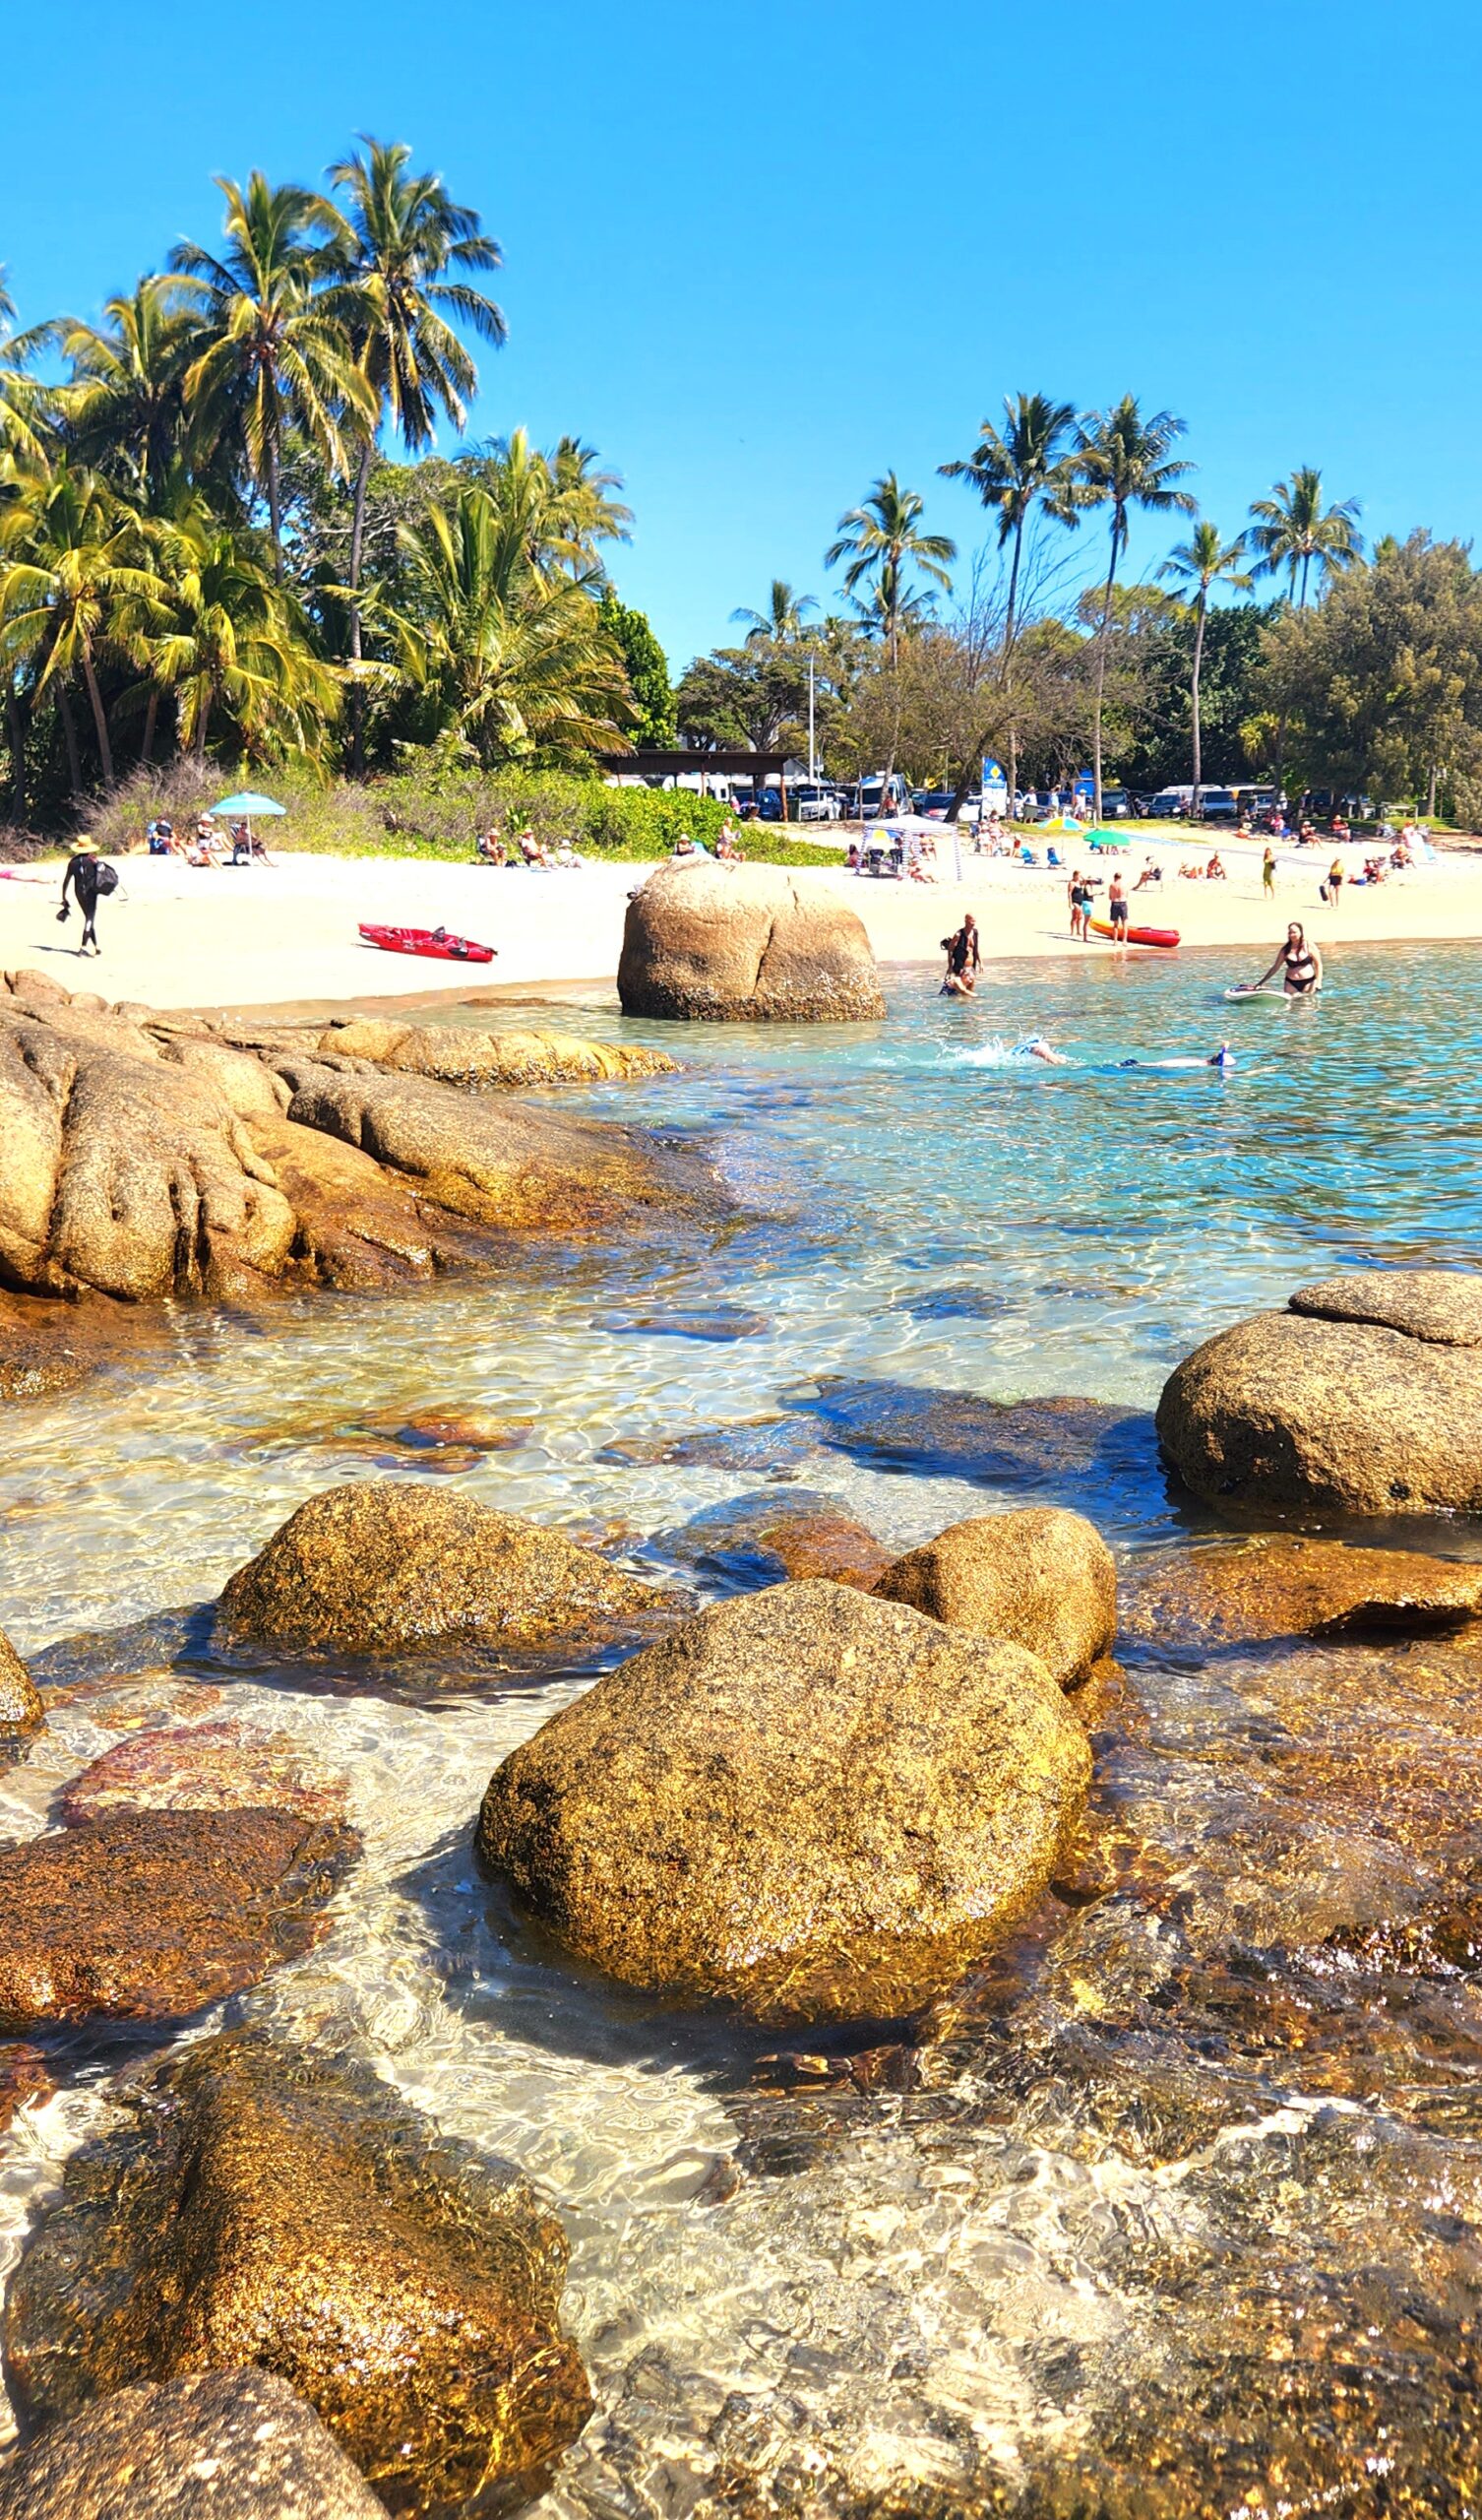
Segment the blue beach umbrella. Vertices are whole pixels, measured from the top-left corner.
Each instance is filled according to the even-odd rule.
[[[281,816],[287,812],[286,807],[264,795],[249,791],[240,791],[220,799],[211,810],[214,815]]]

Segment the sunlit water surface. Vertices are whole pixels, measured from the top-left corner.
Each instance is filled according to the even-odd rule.
[[[1478,1263],[1482,1228],[1475,1122],[1482,953],[1404,947],[1337,956],[1322,1006],[1227,1005],[1244,959],[990,966],[970,1006],[941,1000],[927,975],[895,979],[881,1027],[667,1032],[575,1000],[562,1022],[678,1049],[681,1075],[563,1102],[694,1138],[710,1152],[738,1206],[715,1248],[536,1257],[518,1278],[447,1284],[405,1298],[293,1300],[268,1323],[178,1315],[171,1368],[6,1416],[0,1623],[48,1680],[143,1670],[141,1709],[186,1675],[179,1713],[229,1711],[299,1732],[348,1775],[367,1852],[325,1945],[233,2008],[299,2041],[359,2047],[445,2126],[523,2164],[559,2204],[575,2246],[567,2314],[592,2370],[599,2412],[541,2507],[553,2513],[685,2513],[736,2472],[766,2495],[864,2497],[905,2475],[956,2495],[1027,2488],[1060,2461],[1144,2458],[1125,2406],[1165,2398],[1202,2440],[1201,2389],[1229,2357],[1266,2440],[1261,2373],[1304,2349],[1284,2306],[1321,2294],[1334,2338],[1365,2333],[1422,2251],[1437,2316],[1395,2345],[1359,2426],[1409,2438],[1471,2313],[1466,2236],[1481,2220],[1477,2003],[1465,1959],[1434,1963],[1435,1918],[1465,1912],[1482,1875],[1475,1707],[1482,1668],[1462,1650],[1142,1657],[1099,1742],[1102,1894],[1042,1921],[904,2096],[835,2082],[817,2097],[769,2097],[755,2038],[613,1996],[531,1940],[473,1865],[470,1824],[491,1768],[586,1680],[560,1673],[496,1694],[453,1669],[437,1692],[349,1697],[222,1677],[164,1613],[204,1602],[302,1499],[344,1477],[447,1475],[443,1459],[387,1440],[400,1414],[454,1413],[505,1429],[507,1448],[456,1461],[468,1493],[584,1531],[652,1566],[646,1541],[770,1481],[827,1491],[897,1546],[1025,1487],[872,1441],[858,1383],[1011,1400],[1059,1393],[1120,1404],[1127,1423],[1100,1496],[1085,1473],[1032,1486],[1091,1511],[1125,1552],[1207,1530],[1162,1478],[1145,1416],[1176,1359],[1221,1325],[1335,1269],[1369,1263]],[[20,2121],[0,2165],[6,2265],[68,2149],[100,2120],[103,2078],[137,2048],[67,2041],[61,2096]],[[115,1738],[119,1705],[77,1698],[0,1790],[11,1835],[44,1826],[56,1787]],[[668,1440],[756,1421],[754,1462],[645,1459]],[[1122,1060],[1201,1057],[1229,1038],[1235,1068],[1126,1069]],[[1043,1034],[1073,1062],[1052,1069],[1014,1051]],[[1448,1524],[1434,1544],[1482,1555],[1474,1530]]]

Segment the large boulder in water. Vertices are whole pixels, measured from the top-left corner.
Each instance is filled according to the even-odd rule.
[[[600,1556],[552,1531],[461,1495],[395,1480],[364,1480],[334,1487],[299,1508],[249,1563],[228,1579],[217,1613],[223,1641],[267,1643],[304,1652],[375,1656],[456,1640],[521,1647],[622,1627],[655,1611],[661,1597]]]
[[[1482,1564],[1438,1559],[1419,1552],[1352,1546],[1343,1543],[1283,1535],[1171,1550],[1133,1562],[1124,1624],[1128,1634],[1154,1644],[1223,1645],[1287,1637],[1438,1636],[1482,1621]]]
[[[707,1021],[798,1022],[877,1020],[885,1006],[867,934],[857,915],[819,884],[771,866],[742,867],[700,860],[658,868],[629,903],[617,980],[624,1014],[637,1017]]]
[[[1377,1515],[1415,1510],[1482,1511],[1482,1274],[1434,1270],[1359,1271],[1295,1292],[1285,1312],[1261,1314],[1208,1341],[1180,1365],[1165,1386],[1156,1418],[1163,1451],[1194,1491],[1211,1503],[1266,1510],[1325,1510]]]
[[[193,2373],[161,2385],[122,2388],[86,2408],[70,2422],[51,2426],[20,2452],[0,2478],[0,2520],[385,2520],[385,2508],[308,2404],[280,2378],[257,2367]]]
[[[1044,1887],[1085,1799],[1091,1764],[1086,1738],[1043,1665],[1019,1647],[953,1632],[908,1607],[820,1580],[784,1585],[707,1609],[610,1674],[515,1751],[492,1777],[480,1816],[480,1845],[538,1918],[584,1958],[630,1984],[693,2000],[725,1999],[769,2023],[890,2014],[911,2007],[962,1971]]]
[[[366,2068],[294,2055],[258,2033],[215,2037],[167,2063],[135,2103],[136,2120],[71,2157],[61,2190],[11,2283],[3,2331],[7,2372],[31,2418],[61,2419],[120,2386],[166,2381],[188,2371],[262,2363],[301,2392],[393,2511],[413,2514],[507,2506],[540,2486],[544,2465],[581,2430],[591,2401],[580,2360],[558,2325],[567,2252],[564,2233],[523,2179],[436,2133]]]
[[[1110,1551],[1093,1525],[1080,1514],[1060,1508],[1032,1508],[964,1520],[892,1564],[875,1588],[885,1598],[905,1603],[951,1626],[1017,1643],[1038,1656],[1062,1687],[1074,1687],[1110,1649],[1116,1633],[1116,1567]]]

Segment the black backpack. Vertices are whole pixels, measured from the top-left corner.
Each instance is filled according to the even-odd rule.
[[[119,879],[116,867],[105,861],[99,863],[96,870],[95,883],[96,892],[100,895],[110,895],[117,890]]]

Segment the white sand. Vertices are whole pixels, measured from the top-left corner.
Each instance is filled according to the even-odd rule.
[[[641,865],[588,865],[574,871],[496,870],[425,860],[333,858],[290,853],[268,867],[193,871],[174,859],[120,860],[121,891],[98,908],[102,958],[78,959],[79,914],[56,924],[61,861],[19,871],[25,880],[0,880],[0,968],[34,967],[73,986],[163,1007],[240,1007],[455,992],[615,978],[627,897],[648,871]],[[1482,851],[1455,853],[1373,889],[1346,885],[1336,911],[1317,900],[1333,849],[1282,850],[1275,907],[1261,895],[1261,845],[1220,840],[1227,883],[1179,881],[1180,860],[1207,854],[1209,842],[1171,831],[1156,847],[1168,876],[1161,889],[1133,896],[1133,919],[1177,928],[1187,946],[1250,946],[1253,976],[1272,958],[1288,917],[1301,917],[1327,953],[1348,941],[1482,938]],[[1116,952],[1109,943],[1071,946],[1064,874],[964,856],[962,885],[868,879],[830,869],[816,877],[860,914],[882,963],[935,962],[941,937],[971,908],[987,958]],[[378,953],[360,943],[357,920],[447,927],[498,947],[492,966],[450,965]],[[1121,863],[1130,891],[1147,850],[1134,837]],[[1357,872],[1365,851],[1358,844],[1344,853]]]

